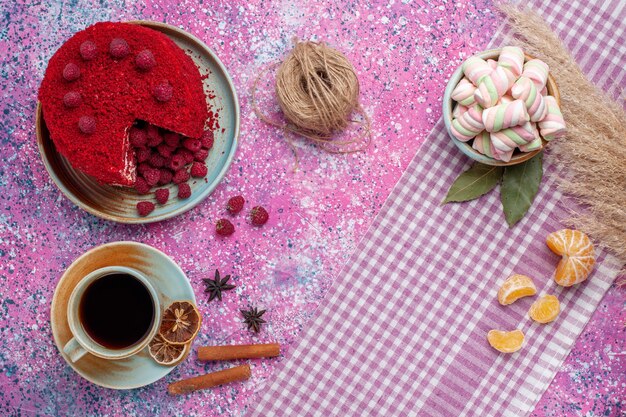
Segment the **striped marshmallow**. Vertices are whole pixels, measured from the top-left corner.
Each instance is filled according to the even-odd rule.
[[[462,66],[462,69],[465,75],[474,85],[478,85],[482,79],[493,71],[487,62],[481,58],[474,56],[472,56],[465,61]]]
[[[451,98],[455,101],[465,106],[472,106],[475,102],[474,94],[476,90],[476,88],[467,78],[463,78],[457,85],[454,89],[451,94]]]
[[[514,79],[518,78],[522,73],[525,59],[523,50],[521,48],[512,46],[504,46],[501,51],[498,60],[498,65],[504,68],[511,73]]]
[[[545,117],[547,113],[547,107],[545,104],[544,98],[539,92],[536,86],[529,78],[522,76],[515,83],[511,89],[511,95],[516,99],[524,100],[531,122],[537,122]]]
[[[485,76],[479,84],[474,94],[475,101],[484,108],[492,107],[497,104],[498,100],[507,92],[512,85],[507,75],[506,70],[501,67],[496,67],[489,75]]]
[[[452,116],[453,118],[457,118],[461,116],[463,113],[467,112],[469,108],[461,104],[456,104],[452,112]]]
[[[484,109],[482,115],[482,120],[486,130],[489,132],[493,132],[526,123],[530,120],[524,101],[520,100],[514,100],[513,102],[501,104],[490,108]]]
[[[452,120],[451,127],[452,134],[459,140],[464,142],[469,140],[476,136],[480,132],[485,129],[482,120],[482,115],[483,111],[480,106],[474,105],[459,117]]]
[[[546,85],[548,77],[549,69],[547,64],[541,60],[537,59],[532,59],[525,63],[522,75],[523,76],[531,79],[540,92]]]
[[[499,153],[513,151],[517,147],[526,145],[534,140],[538,138],[538,133],[534,124],[530,122],[526,122],[525,124],[501,130],[497,132],[493,132],[490,134],[491,141]]]
[[[537,138],[525,145],[523,145],[519,147],[522,152],[529,152],[537,150],[543,148],[543,146],[541,138],[537,137]]]
[[[566,134],[566,128],[563,116],[556,100],[553,96],[546,96],[545,101],[547,109],[548,109],[546,117],[538,123],[540,132],[543,138],[547,141],[562,137]]]

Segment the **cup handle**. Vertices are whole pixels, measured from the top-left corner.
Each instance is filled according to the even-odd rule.
[[[67,342],[63,349],[63,351],[69,358],[72,363],[76,362],[84,356],[88,352],[77,342],[76,338],[72,338],[69,342]]]

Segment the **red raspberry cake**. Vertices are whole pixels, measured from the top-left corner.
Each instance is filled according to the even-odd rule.
[[[105,22],[96,24],[73,35],[51,58],[39,91],[45,121],[57,150],[67,159],[74,168],[92,176],[101,183],[130,186],[136,182],[136,150],[130,143],[128,131],[137,119],[198,140],[202,136],[208,112],[200,73],[190,57],[168,37],[157,31],[134,24]]]

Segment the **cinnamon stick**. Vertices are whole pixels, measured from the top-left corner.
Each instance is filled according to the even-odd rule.
[[[198,360],[205,361],[231,360],[236,359],[245,359],[260,358],[275,357],[280,354],[280,345],[276,343],[269,344],[235,345],[198,347]]]
[[[168,393],[171,395],[178,395],[190,393],[199,390],[225,384],[236,381],[244,380],[249,378],[251,374],[249,365],[242,365],[239,366],[183,380],[173,383],[168,386]]]

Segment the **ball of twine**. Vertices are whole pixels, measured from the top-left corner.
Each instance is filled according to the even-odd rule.
[[[252,96],[254,109],[258,116],[266,122],[321,143],[323,148],[328,151],[341,153],[361,150],[364,146],[357,149],[343,147],[359,142],[364,138],[369,138],[369,119],[359,104],[359,82],[353,67],[346,57],[340,52],[320,42],[306,41],[296,42],[294,48],[284,61],[273,66],[278,65],[275,90],[279,105],[289,124],[280,125],[263,114],[258,108],[255,97],[257,83],[265,72],[260,73],[253,87]],[[358,138],[343,141],[331,140],[334,135],[345,130],[352,123],[360,123],[363,128]],[[351,120],[352,112],[361,113],[362,121]]]

